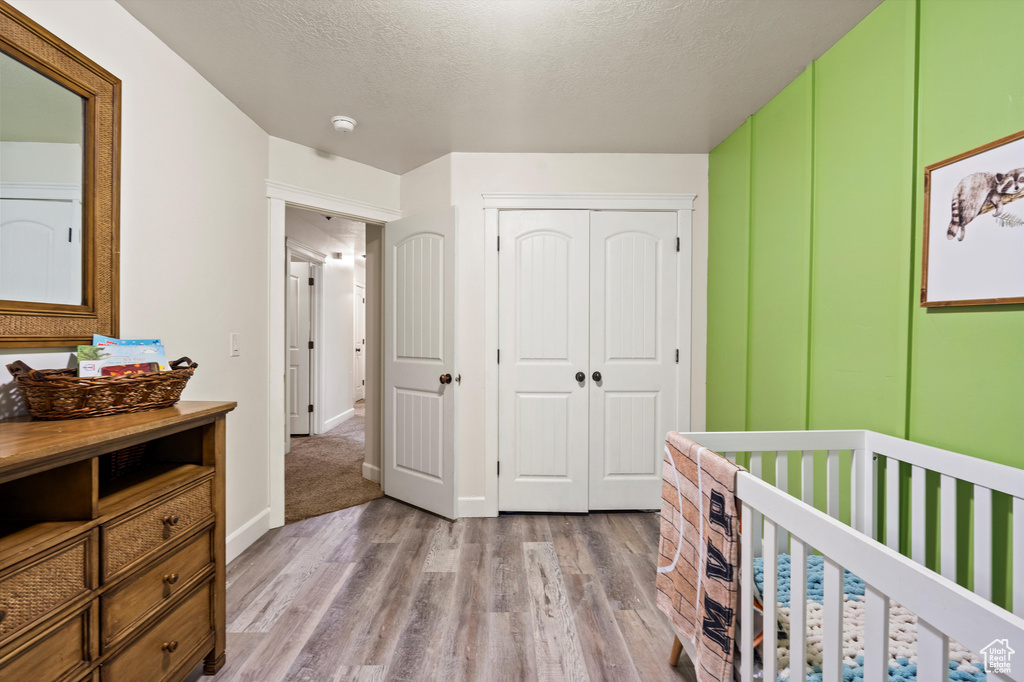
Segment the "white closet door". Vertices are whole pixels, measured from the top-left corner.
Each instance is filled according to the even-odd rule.
[[[456,517],[455,431],[456,425],[456,285],[455,278],[456,212],[452,208],[387,223],[384,231],[385,325],[384,372],[384,486],[388,495],[448,518]]]
[[[676,348],[678,256],[676,251],[677,213],[596,211],[591,214],[590,245],[590,312],[590,509],[655,509],[660,507],[661,467],[666,433],[675,426],[677,377]],[[602,376],[600,382],[592,379],[596,371]]]
[[[355,353],[354,364],[354,401],[364,400],[365,394],[365,341],[366,331],[365,327],[366,313],[365,287],[357,284],[354,288],[354,349]]]
[[[287,377],[288,412],[291,435],[307,435],[311,434],[309,405],[311,404],[310,385],[310,353],[311,327],[310,314],[311,310],[310,263],[296,261],[289,264],[288,296],[287,305],[287,337],[289,362]]]
[[[541,511],[580,512],[588,510],[588,323],[589,256],[588,241],[590,215],[588,211],[501,211],[499,221],[500,246],[499,379],[499,509],[510,511]],[[576,381],[580,371],[585,379]]]

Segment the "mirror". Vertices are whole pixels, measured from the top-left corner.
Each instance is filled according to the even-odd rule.
[[[119,267],[118,230],[119,196],[120,80],[2,0],[0,0],[0,347],[65,347],[91,343],[93,333],[118,337]]]
[[[83,304],[82,193],[84,149],[84,100],[81,96],[10,56],[0,53],[0,300],[76,305]]]

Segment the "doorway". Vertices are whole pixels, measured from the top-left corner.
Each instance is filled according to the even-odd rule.
[[[357,286],[365,289],[366,224],[340,216],[288,207],[286,211],[286,381],[286,421],[290,430],[285,465],[285,522],[292,522],[364,503],[383,495],[379,483],[363,477],[366,454],[365,404],[362,391],[356,392],[354,378],[363,371],[357,364],[357,342],[365,343],[365,295],[357,296]]]

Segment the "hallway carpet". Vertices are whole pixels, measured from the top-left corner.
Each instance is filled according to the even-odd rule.
[[[358,505],[383,496],[383,492],[378,484],[362,477],[362,466],[365,450],[365,403],[356,404],[354,416],[325,434],[309,437],[292,437],[291,452],[285,457],[285,522],[289,523]]]

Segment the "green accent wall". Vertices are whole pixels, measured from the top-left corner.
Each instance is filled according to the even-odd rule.
[[[992,67],[999,45],[1012,49],[1024,34],[1024,2],[1017,0],[887,0],[710,154],[710,198],[707,422],[709,430],[814,429],[868,428],[1024,469],[1024,305],[926,309],[919,306],[924,166],[1024,129],[1024,69]],[[994,601],[1010,604],[1009,512],[1007,499],[995,496]],[[960,547],[970,547],[970,496],[960,499]],[[929,545],[929,565],[937,565],[935,535]],[[928,509],[941,514],[932,485]],[[971,557],[964,553],[961,576],[966,574]]]

